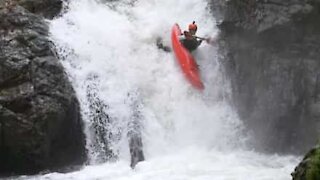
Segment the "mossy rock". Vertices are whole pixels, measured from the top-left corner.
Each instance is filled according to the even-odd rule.
[[[319,180],[320,178],[320,146],[317,146],[308,152],[301,163],[296,167],[294,172],[292,174],[293,180]]]

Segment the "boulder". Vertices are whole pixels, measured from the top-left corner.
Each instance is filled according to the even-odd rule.
[[[30,12],[18,5],[7,4],[0,9],[0,163],[0,174],[29,174],[36,173],[43,170],[56,170],[64,167],[83,163],[86,159],[85,150],[85,141],[82,129],[83,127],[81,119],[79,104],[74,91],[63,68],[56,55],[53,45],[48,38],[48,26],[43,18]]]

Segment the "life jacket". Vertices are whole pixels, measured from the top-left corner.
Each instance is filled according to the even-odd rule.
[[[192,35],[190,32],[184,32],[184,39],[181,40],[181,42],[185,48],[189,50],[190,52],[196,49],[201,43],[201,41],[199,41],[193,36]]]
[[[189,31],[184,31],[183,33],[184,37],[185,38],[181,40],[181,42],[185,48],[189,50],[190,52],[195,50],[201,43],[201,41],[198,41],[195,36],[193,36],[194,34]]]

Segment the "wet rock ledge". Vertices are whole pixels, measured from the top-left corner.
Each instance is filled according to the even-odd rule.
[[[38,1],[34,0],[6,1],[1,0],[0,3],[0,176],[16,174],[30,174],[37,173],[44,170],[58,170],[62,168],[83,163],[86,159],[85,152],[85,144],[78,100],[61,64],[55,55],[55,51],[52,45],[48,39],[48,26],[44,18],[52,18],[59,13],[61,6],[61,0],[48,0]]]

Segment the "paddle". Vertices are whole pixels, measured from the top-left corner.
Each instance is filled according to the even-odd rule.
[[[210,37],[205,38],[203,37],[193,36],[196,37],[198,39],[206,41],[208,44],[213,44],[214,42],[214,38]]]

